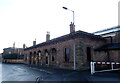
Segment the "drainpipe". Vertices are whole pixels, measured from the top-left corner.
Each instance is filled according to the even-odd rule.
[[[74,64],[74,70],[76,70],[76,59],[75,48],[75,39],[73,42],[73,52]]]

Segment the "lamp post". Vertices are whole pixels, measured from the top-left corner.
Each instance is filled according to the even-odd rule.
[[[73,23],[74,25],[75,21],[74,11],[69,9],[66,7],[62,7],[63,9],[71,11],[73,14]]]
[[[75,46],[75,40],[73,40],[73,52],[74,64],[74,70],[76,70],[76,59]],[[61,7],[66,10],[72,11],[73,15],[73,26],[75,22],[74,11],[69,9],[66,7]]]

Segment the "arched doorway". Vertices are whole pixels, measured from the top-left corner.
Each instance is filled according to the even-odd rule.
[[[39,50],[37,54],[37,61],[38,67],[41,63],[42,65],[42,60],[41,51]]]
[[[30,52],[29,59],[29,64],[32,64],[32,52]]]
[[[34,51],[33,60],[33,64],[36,64],[36,51]]]
[[[49,65],[49,55],[47,54],[49,54],[47,49],[45,49],[45,64],[48,65]]]

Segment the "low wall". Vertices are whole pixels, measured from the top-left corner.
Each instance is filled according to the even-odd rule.
[[[22,59],[6,59],[2,61],[5,63],[24,63],[24,60]]]

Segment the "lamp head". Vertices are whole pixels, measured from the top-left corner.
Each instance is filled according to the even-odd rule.
[[[64,7],[62,8],[67,10],[69,8]]]

